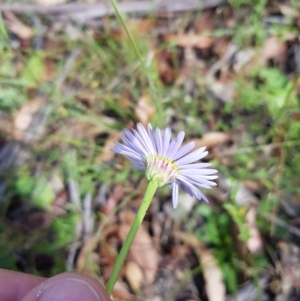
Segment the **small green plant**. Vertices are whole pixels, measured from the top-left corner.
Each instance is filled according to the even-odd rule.
[[[27,101],[27,96],[26,98],[25,90],[19,87],[0,84],[0,110],[7,112],[10,112],[15,111],[22,105]]]
[[[230,233],[231,217],[227,211],[221,211],[217,209],[213,209],[205,204],[201,204],[196,207],[194,213],[195,217],[199,215],[205,219],[205,224],[201,227],[197,229],[195,233],[199,240],[209,245],[211,250],[218,262],[222,270],[223,274],[223,278],[225,283],[227,287],[228,292],[232,293],[236,292],[238,283],[238,271],[235,262],[237,256],[235,253],[234,242],[232,238]]]
[[[40,177],[39,178],[33,177],[20,177],[16,182],[16,192],[24,199],[28,200],[31,205],[42,208],[48,208],[53,201],[55,195],[52,188],[47,183],[47,179]]]

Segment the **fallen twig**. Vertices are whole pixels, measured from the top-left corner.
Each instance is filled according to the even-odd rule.
[[[4,12],[11,11],[9,12],[24,13],[49,14],[59,16],[60,19],[66,19],[70,18],[80,23],[84,22],[88,19],[114,15],[114,9],[109,5],[104,3],[100,4],[73,3],[48,6],[36,4],[31,4],[16,3],[12,4],[0,4],[0,11]],[[140,1],[122,2],[118,3],[118,7],[121,13],[132,14],[143,16],[151,12],[155,14],[163,14],[176,13],[197,10],[201,10],[215,7],[225,2],[225,0],[188,0],[184,1],[178,0],[156,0],[155,2],[151,1]]]
[[[300,229],[290,225],[282,220],[270,214],[261,214],[264,218],[272,222],[278,226],[286,229],[291,233],[299,237],[300,237]]]
[[[92,212],[92,197],[90,193],[87,193],[84,198],[83,201],[82,207],[83,214],[82,218],[83,230],[82,228],[83,236],[83,242],[87,242],[93,232],[94,220],[94,216]]]

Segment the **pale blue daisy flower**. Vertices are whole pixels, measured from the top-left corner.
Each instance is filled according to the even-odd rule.
[[[129,131],[128,129],[124,129],[124,135],[122,136],[123,144],[115,142],[115,148],[111,151],[127,156],[129,160],[133,163],[132,168],[145,171],[146,176],[149,181],[153,180],[157,182],[159,187],[168,184],[172,191],[173,206],[176,208],[178,204],[178,195],[179,185],[192,196],[200,200],[202,199],[208,202],[206,196],[197,187],[209,189],[217,184],[211,180],[217,179],[217,170],[209,168],[212,164],[208,163],[193,163],[203,158],[208,154],[204,146],[192,152],[190,152],[195,146],[195,142],[190,142],[181,147],[185,134],[182,130],[177,137],[171,139],[171,132],[170,128],[166,128],[163,132],[159,129],[153,130],[150,124],[148,124],[147,130],[139,123],[136,130]]]

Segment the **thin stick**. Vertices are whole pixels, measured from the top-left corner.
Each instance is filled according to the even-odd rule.
[[[99,3],[97,4],[73,3],[46,6],[37,4],[25,4],[21,2],[20,3],[6,4],[0,4],[0,11],[4,12],[9,11],[19,13],[55,14],[70,16],[78,14],[78,16],[85,14],[85,17],[102,17],[115,14],[113,9],[104,4]],[[184,1],[180,0],[161,0],[154,6],[152,1],[135,1],[125,2],[118,4],[120,11],[124,13],[138,14],[142,16],[146,15],[150,12],[159,13],[170,13],[183,12],[195,10],[200,10],[215,7],[225,2],[224,0],[211,0],[209,1],[193,0]]]

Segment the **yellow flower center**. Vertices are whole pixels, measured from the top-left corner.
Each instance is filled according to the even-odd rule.
[[[151,155],[145,158],[146,168],[146,176],[149,181],[153,180],[157,182],[159,186],[163,186],[171,181],[179,175],[179,170],[176,164],[172,161],[167,158],[157,155]]]

